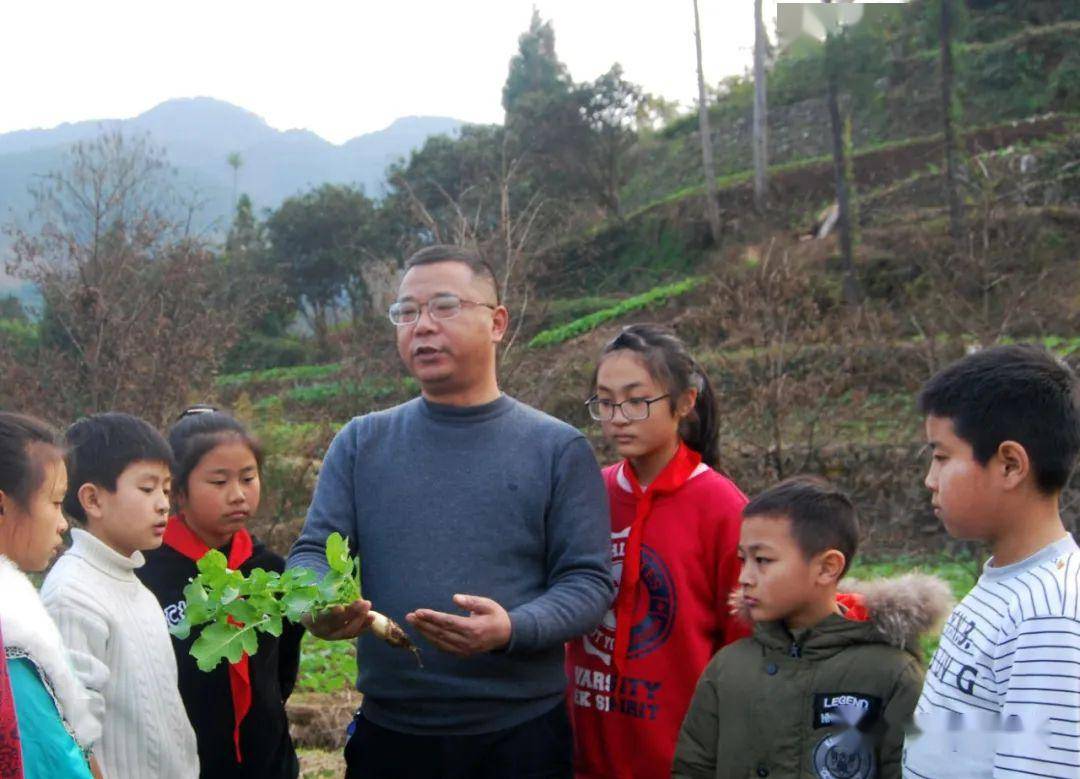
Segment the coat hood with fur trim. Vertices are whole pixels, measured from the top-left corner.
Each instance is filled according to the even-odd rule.
[[[101,725],[91,712],[88,693],[76,676],[58,630],[46,611],[31,581],[7,558],[0,554],[0,622],[3,626],[5,655],[9,658],[26,658],[35,666],[46,688],[55,702],[66,728],[84,751],[89,751],[101,736]]]
[[[853,579],[840,585],[842,592],[860,597],[868,613],[868,622],[890,645],[907,650],[917,647],[922,636],[937,632],[955,604],[951,589],[945,581],[936,576],[918,573],[911,573],[893,578],[863,581]]]

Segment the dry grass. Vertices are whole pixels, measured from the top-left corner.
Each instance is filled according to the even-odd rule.
[[[348,689],[332,693],[296,693],[290,697],[287,706],[291,734],[297,748],[321,750],[341,750],[345,744],[347,727],[362,698],[355,690]]]
[[[298,749],[300,764],[300,779],[338,779],[343,776],[345,771],[345,761],[341,750],[327,751],[312,749]]]

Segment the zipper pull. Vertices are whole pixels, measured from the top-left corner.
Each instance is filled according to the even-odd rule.
[[[795,658],[801,658],[801,647],[796,642],[792,642],[788,653],[790,657]]]

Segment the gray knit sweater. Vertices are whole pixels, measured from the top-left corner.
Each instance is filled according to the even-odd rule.
[[[363,595],[380,611],[402,623],[407,612],[423,607],[460,614],[450,599],[457,593],[491,597],[510,612],[513,639],[505,650],[463,659],[438,651],[410,630],[423,651],[424,669],[418,668],[412,656],[365,634],[358,639],[359,689],[365,694],[364,715],[378,725],[409,733],[465,734],[491,732],[527,721],[557,704],[564,692],[563,644],[598,625],[612,598],[607,496],[589,443],[577,430],[504,395],[490,404],[467,408],[438,405],[419,398],[392,409],[352,419],[335,437],[324,461],[302,534],[293,547],[288,564],[325,571],[324,540],[334,530],[346,536],[361,559]]]

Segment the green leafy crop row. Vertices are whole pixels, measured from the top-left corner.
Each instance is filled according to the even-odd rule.
[[[663,302],[686,293],[698,286],[705,281],[705,277],[693,277],[683,281],[654,288],[646,292],[624,300],[617,304],[551,329],[540,332],[528,343],[531,348],[554,345],[591,331],[603,323],[640,309]]]
[[[304,365],[285,367],[279,367],[255,371],[247,371],[222,375],[217,378],[215,384],[219,389],[230,389],[252,384],[297,382],[324,379],[338,374],[343,366],[339,362],[321,365]]]
[[[301,692],[332,693],[351,688],[355,682],[357,673],[357,663],[355,643],[350,641],[327,641],[316,637],[310,633],[305,633],[303,641],[299,676],[296,689]]]
[[[379,402],[403,394],[413,394],[419,387],[411,377],[400,379],[387,377],[371,377],[358,381],[349,380],[324,382],[294,387],[278,395],[272,395],[261,398],[254,406],[257,411],[264,411],[276,404],[285,402],[305,406],[323,406],[340,401],[361,402]]]

